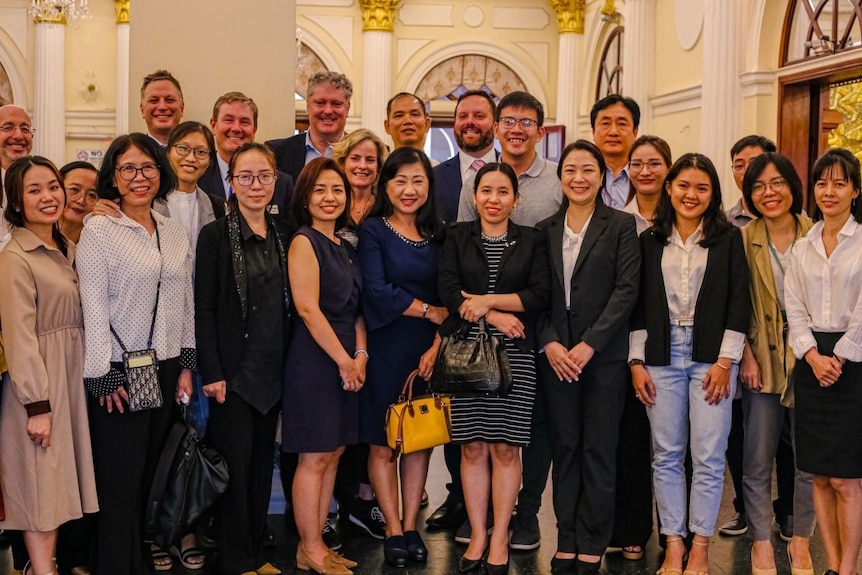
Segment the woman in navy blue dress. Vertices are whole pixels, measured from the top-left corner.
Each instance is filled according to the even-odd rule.
[[[336,230],[343,226],[349,212],[349,185],[343,172],[333,159],[319,158],[308,163],[298,177],[294,199],[294,216],[300,227],[292,241],[288,253],[288,273],[294,307],[301,321],[293,321],[285,365],[283,404],[283,451],[300,453],[292,487],[292,501],[302,503],[293,507],[300,539],[296,557],[298,569],[333,575],[349,575],[355,563],[336,555],[327,548],[321,537],[331,499],[339,460],[345,446],[358,442],[358,392],[363,386],[367,359],[365,327],[360,311],[361,276],[355,252],[350,244],[336,236]]]
[[[429,378],[440,341],[436,335],[436,328],[448,315],[437,294],[437,271],[442,227],[433,193],[433,174],[429,160],[423,152],[404,146],[391,154],[382,169],[376,202],[371,214],[360,229],[359,254],[363,276],[363,301],[369,352],[375,359],[368,366],[367,383],[360,395],[360,441],[370,445],[369,474],[381,509],[386,520],[385,561],[392,566],[405,566],[407,561],[424,562],[428,553],[416,528],[416,519],[427,474],[430,450],[403,455],[400,459],[403,523],[399,516],[398,473],[387,444],[384,424],[387,407],[396,401],[407,375],[418,367],[422,378]],[[425,384],[416,379],[414,393],[425,393]]]

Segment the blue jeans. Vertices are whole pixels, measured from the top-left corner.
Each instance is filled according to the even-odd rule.
[[[691,361],[693,326],[670,326],[671,351],[670,366],[646,366],[656,388],[655,405],[647,411],[650,420],[653,449],[653,481],[662,534],[686,536],[689,530],[698,535],[708,537],[713,535],[722,496],[725,463],[724,459],[731,422],[732,399],[726,398],[716,405],[711,405],[705,400],[702,382],[712,364]],[[690,439],[693,473],[687,531],[686,526],[686,484],[684,466],[687,445]],[[738,366],[733,364],[730,373],[730,398],[735,394]]]

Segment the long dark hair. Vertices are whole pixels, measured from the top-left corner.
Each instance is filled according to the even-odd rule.
[[[424,239],[441,238],[443,225],[439,212],[435,195],[435,183],[433,171],[429,160],[423,151],[407,146],[395,149],[387,158],[380,171],[375,202],[368,217],[390,217],[393,212],[393,207],[387,192],[387,186],[390,181],[395,178],[400,168],[405,165],[420,164],[424,170],[428,183],[428,196],[426,201],[416,212],[416,226],[419,233]]]
[[[595,204],[603,204],[604,202],[602,195],[606,185],[607,175],[607,166],[603,155],[600,150],[594,143],[584,139],[579,139],[565,146],[561,153],[559,162],[557,166],[557,172],[558,180],[561,180],[564,161],[571,152],[578,151],[584,151],[592,155],[598,164],[598,168],[602,178],[599,190],[595,199]],[[569,201],[567,196],[563,194],[561,206],[558,213],[564,213],[568,209]]]
[[[663,139],[657,136],[651,135],[642,135],[635,140],[630,149],[628,156],[629,165],[633,154],[638,148],[647,145],[652,147],[657,151],[668,168],[673,164],[672,157],[672,153],[669,144]],[[627,205],[636,195],[637,191],[634,185],[634,179],[630,177],[630,187],[629,194],[626,201]]]
[[[154,163],[158,166],[160,174],[160,185],[154,200],[158,200],[165,197],[168,193],[176,188],[176,177],[168,162],[167,157],[155,140],[145,134],[136,132],[117,137],[110,145],[106,152],[100,168],[97,183],[97,190],[99,197],[103,199],[114,200],[120,198],[120,193],[114,182],[118,157],[134,146],[151,158]]]
[[[829,150],[816,161],[812,169],[811,188],[813,193],[816,182],[830,174],[834,174],[837,166],[843,173],[844,179],[851,183],[853,189],[858,192],[862,191],[862,176],[860,176],[860,162],[850,151],[840,148]],[[851,213],[855,221],[862,223],[862,201],[858,197],[851,203]],[[815,201],[812,216],[813,221],[820,221],[823,216]]]
[[[656,212],[652,234],[667,243],[671,237],[676,217],[676,213],[670,199],[669,188],[682,171],[688,169],[693,169],[706,173],[710,180],[712,189],[710,202],[702,217],[702,224],[704,237],[698,244],[704,247],[709,247],[715,244],[732,225],[727,219],[722,209],[722,201],[719,177],[711,160],[704,155],[697,153],[686,153],[677,160],[671,167],[665,179]]]
[[[10,225],[20,228],[26,227],[23,204],[24,186],[24,176],[34,167],[39,166],[47,168],[52,171],[64,193],[64,201],[60,211],[62,213],[67,201],[63,177],[51,161],[41,156],[27,156],[14,161],[6,172],[5,179],[5,191],[7,202],[4,212],[4,216]],[[52,237],[58,248],[65,256],[68,252],[67,240],[60,231],[59,220],[52,225]]]

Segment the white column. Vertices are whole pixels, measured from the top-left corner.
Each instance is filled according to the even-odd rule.
[[[364,51],[363,55],[362,104],[362,127],[366,128],[389,141],[384,129],[384,121],[386,117],[386,103],[392,94],[392,33],[388,31],[376,30],[363,31]]]
[[[65,59],[65,22],[46,22],[37,20],[35,28],[35,84],[34,127],[38,130],[34,142],[34,153],[46,157],[58,165],[65,163],[65,83],[64,79]]]
[[[129,59],[130,23],[117,23],[117,56],[116,69],[117,73],[116,92],[116,127],[115,131],[116,135],[121,135],[129,132]]]
[[[566,127],[566,142],[574,141],[577,134],[578,125],[577,121],[578,111],[578,91],[581,87],[578,79],[583,76],[579,66],[579,52],[582,35],[574,32],[560,32],[559,37],[557,91],[557,104],[556,123]]]
[[[641,115],[639,134],[648,134],[651,111],[649,100],[652,93],[652,84],[655,47],[656,0],[626,0],[624,7],[624,18],[625,26],[623,52],[623,67],[622,94],[633,99],[640,105]]]
[[[740,81],[742,36],[744,28],[741,24],[742,5],[740,0],[704,1],[703,56],[703,74],[701,104],[700,152],[706,154],[715,164],[721,180],[725,208],[730,207],[738,197],[730,168],[729,151],[734,142],[741,137],[741,88]]]

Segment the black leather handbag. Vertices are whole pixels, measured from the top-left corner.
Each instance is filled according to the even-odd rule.
[[[443,338],[436,360],[430,383],[432,393],[456,396],[490,396],[503,397],[507,396],[512,386],[512,376],[508,355],[502,342],[490,333],[484,318],[479,321],[479,331],[475,339],[468,338],[469,322],[463,322],[459,330],[453,334]]]
[[[178,542],[180,538],[189,533],[193,525],[210,506],[226,491],[229,481],[229,471],[226,461],[214,450],[202,444],[194,428],[185,421],[174,424],[168,436],[158,463],[147,503],[145,525],[146,535],[160,547],[166,549]]]

